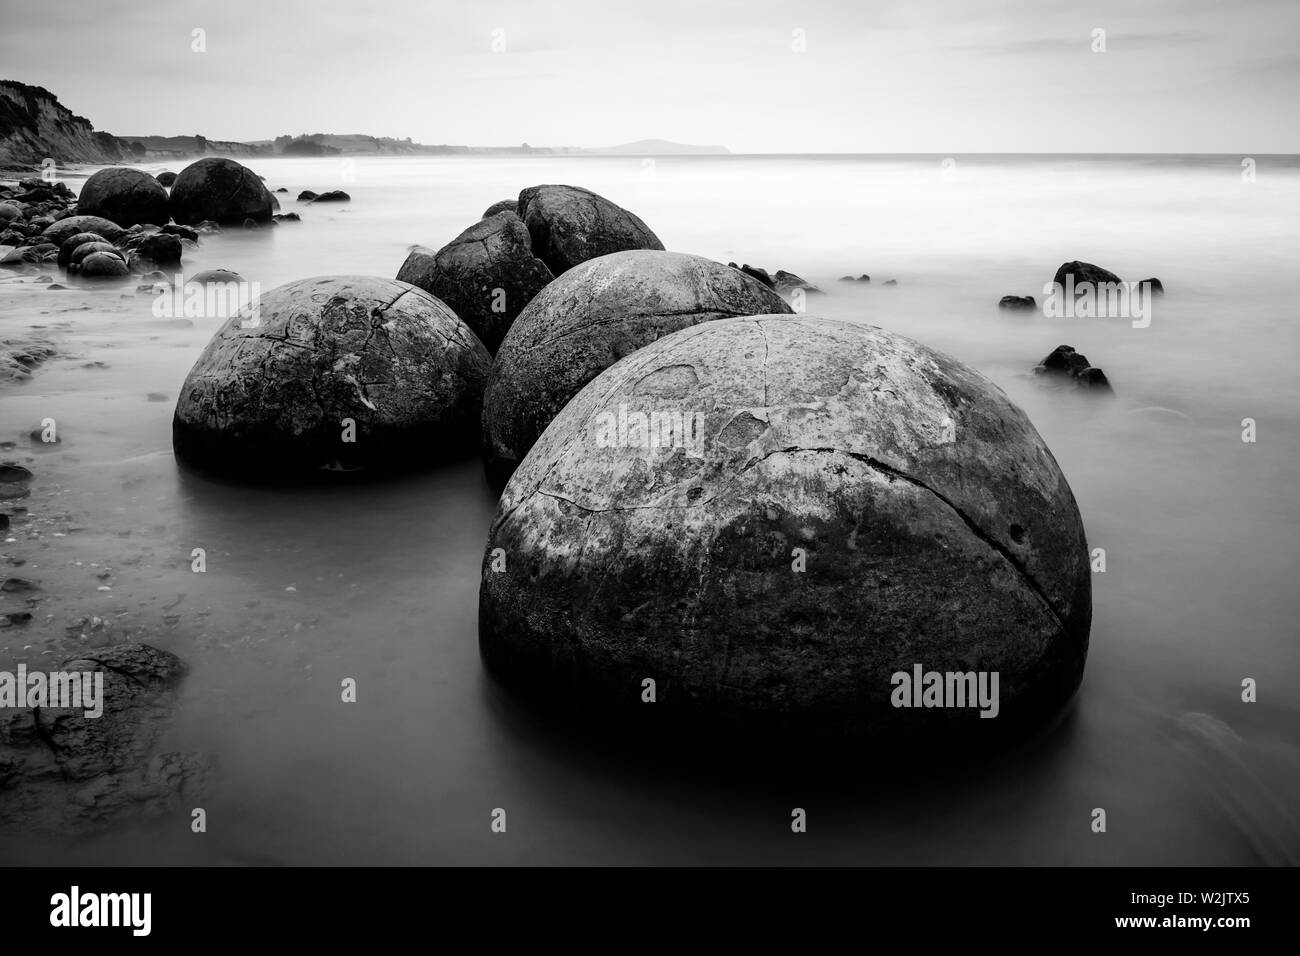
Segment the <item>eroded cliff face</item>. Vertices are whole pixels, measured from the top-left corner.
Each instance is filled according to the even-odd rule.
[[[89,121],[72,113],[48,90],[12,81],[0,80],[0,164],[41,164],[47,157],[60,165],[71,163],[112,163],[128,159],[126,144],[111,134],[95,130]]]

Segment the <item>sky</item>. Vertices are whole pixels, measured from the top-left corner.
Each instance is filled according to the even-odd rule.
[[[1300,1],[1292,0],[1133,0],[646,0],[155,0],[69,5],[0,0],[0,77],[46,87],[74,112],[115,135],[192,135],[243,142],[302,132],[363,133],[433,144],[603,146],[650,138],[726,146],[734,152],[1155,152],[1300,153]]]

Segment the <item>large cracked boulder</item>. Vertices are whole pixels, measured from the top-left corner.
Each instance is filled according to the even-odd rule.
[[[629,251],[605,256],[586,262],[558,278],[533,299],[512,326],[495,358],[484,399],[483,432],[487,471],[494,481],[503,483],[558,412],[591,380],[623,357],[674,331],[721,318],[791,311],[778,294],[737,270],[698,256],[662,251]]]
[[[171,189],[170,200],[171,216],[179,223],[189,225],[210,221],[222,224],[241,224],[250,219],[257,223],[270,222],[275,202],[260,178],[248,168],[228,158],[207,157],[189,165],[179,173]]]
[[[488,668],[527,694],[602,727],[639,729],[665,740],[706,739],[715,733],[750,742],[796,737],[805,744],[846,735],[873,737],[884,745],[989,740],[1008,730],[1041,726],[1074,692],[1082,678],[1091,617],[1090,573],[1084,531],[1073,495],[1054,458],[1022,411],[987,379],[943,354],[869,325],[798,316],[761,316],[709,322],[668,335],[625,358],[590,383],[557,416],[507,484],[491,528],[480,589],[480,647]],[[911,675],[926,672],[998,676],[998,707],[922,706],[921,686],[901,704],[895,674]]]
[[[142,171],[127,167],[109,167],[92,174],[84,184],[78,197],[77,210],[79,214],[100,216],[127,228],[139,224],[165,224],[170,217],[167,192],[156,178]]]
[[[1069,261],[1058,267],[1053,279],[1054,284],[1064,289],[1071,281],[1075,288],[1079,288],[1086,284],[1097,286],[1110,283],[1117,283],[1121,281],[1118,276],[1108,270],[1091,263],[1079,261]]]
[[[471,226],[436,253],[420,246],[411,251],[396,278],[424,289],[447,304],[475,333],[491,353],[495,353],[510,327],[522,310],[554,278],[545,263],[533,255],[528,231],[514,212],[500,212]]]
[[[323,471],[386,470],[423,464],[470,449],[490,359],[479,340],[440,300],[409,284],[379,277],[346,276],[305,279],[278,287],[241,309],[218,330],[190,372],[179,395],[173,423],[173,445],[179,459],[203,469],[263,480],[304,478]]]
[[[540,185],[521,190],[517,211],[531,235],[533,252],[556,276],[587,260],[625,250],[663,250],[664,246],[644,222],[634,214],[590,190],[566,185]]]

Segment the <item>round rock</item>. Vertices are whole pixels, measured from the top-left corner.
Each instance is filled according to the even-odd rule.
[[[125,229],[110,221],[99,216],[79,215],[59,220],[51,224],[43,230],[42,236],[45,240],[61,247],[65,241],[79,233],[91,233],[101,236],[104,240],[115,243],[122,241],[127,234]]]
[[[85,257],[80,263],[79,274],[87,278],[119,278],[129,275],[129,268],[118,252],[96,251]]]
[[[177,175],[174,171],[165,171],[157,174],[155,178],[161,186],[170,188],[175,182]]]
[[[106,243],[105,238],[95,233],[78,233],[64,241],[60,246],[56,264],[61,268],[68,268],[73,254],[81,245],[89,243]]]
[[[632,354],[594,380],[557,416],[504,490],[490,533],[480,589],[480,647],[492,672],[601,726],[639,726],[653,734],[680,730],[697,739],[713,732],[754,740],[862,736],[899,744],[998,739],[1006,729],[1041,726],[1074,693],[1082,678],[1091,618],[1090,572],[1084,531],[1073,495],[1054,458],[1024,414],[991,381],[939,352],[865,324],[792,315],[714,321],[673,333]],[[939,674],[948,705],[958,698],[945,675],[966,675],[997,695],[996,719],[980,719],[992,706],[925,706],[928,676],[901,693],[917,672]],[[647,677],[656,683],[655,706],[641,702]]]
[[[495,353],[510,327],[523,309],[554,277],[545,264],[533,255],[528,231],[514,212],[501,212],[470,227],[436,253],[420,246],[412,250],[396,278],[419,286],[443,301],[473,330],[491,353]]]
[[[84,184],[78,197],[77,208],[79,214],[100,216],[125,227],[145,223],[160,224],[170,219],[167,192],[155,177],[139,170],[127,167],[107,167],[91,175]]]
[[[180,392],[173,422],[173,444],[179,459],[201,468],[257,479],[294,479],[331,471],[402,468],[456,455],[469,447],[490,359],[479,340],[442,302],[410,284],[373,276],[316,277],[279,286],[231,317],[214,336],[191,370]]]
[[[635,251],[608,255],[585,263],[559,277],[534,298],[513,323],[495,359],[484,400],[483,433],[488,474],[499,483],[516,467],[554,417],[585,385],[619,359],[674,331],[720,318],[791,312],[779,295],[743,273],[699,256],[660,251]]]
[[[273,198],[257,175],[247,168],[231,159],[208,156],[188,166],[178,175],[170,194],[170,213],[178,223],[190,225],[208,221],[224,224],[238,224],[250,219],[256,222],[270,222],[273,209]]]
[[[524,189],[520,194],[517,209],[531,236],[533,251],[556,276],[587,260],[612,253],[629,250],[663,250],[664,246],[644,222],[634,214],[588,189],[564,185],[540,185]]]

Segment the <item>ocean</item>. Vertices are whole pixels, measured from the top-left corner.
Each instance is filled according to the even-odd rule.
[[[539,182],[583,185],[636,212],[672,250],[795,272],[826,292],[808,297],[808,313],[866,322],[908,335],[983,371],[1025,410],[1057,458],[1078,500],[1091,548],[1105,549],[1106,571],[1094,574],[1094,616],[1084,685],[1062,721],[1031,742],[977,765],[902,771],[863,748],[841,755],[859,779],[842,784],[780,773],[743,780],[694,773],[575,739],[542,722],[482,672],[475,635],[480,562],[496,500],[475,460],[383,483],[301,489],[234,487],[181,473],[171,455],[170,420],[180,384],[219,320],[158,318],[133,286],[56,292],[0,281],[0,339],[46,325],[63,351],[28,382],[0,390],[0,439],[19,442],[5,454],[35,472],[27,522],[2,547],[44,594],[30,625],[0,629],[0,664],[57,662],[78,645],[139,640],[173,651],[192,666],[163,749],[209,753],[219,768],[206,801],[208,832],[191,833],[189,807],[137,826],[69,836],[0,835],[0,858],[13,863],[350,864],[529,863],[1241,865],[1300,861],[1300,594],[1299,389],[1296,293],[1300,247],[1300,156],[991,156],[377,157],[249,161],[301,222],[204,238],[184,269],[231,268],[264,288],[320,274],[396,275],[411,244],[441,247],[495,202]],[[1122,318],[1055,318],[997,309],[1001,295],[1042,295],[1062,261],[1092,261],[1131,281],[1158,276],[1165,288],[1144,328]],[[1113,383],[1114,397],[1048,387],[1031,370],[1060,343],[1082,351]],[[300,189],[349,191],[350,204],[310,206],[293,201]],[[24,436],[53,417],[63,442],[34,448]],[[792,808],[808,810],[808,833],[791,836]],[[357,680],[357,703],[340,703],[340,681]],[[506,834],[489,829],[496,808],[509,814]],[[190,571],[195,547],[206,550],[207,572]],[[1257,681],[1258,701],[1242,702],[1244,679]],[[1107,832],[1092,831],[1094,809],[1106,809]]]

